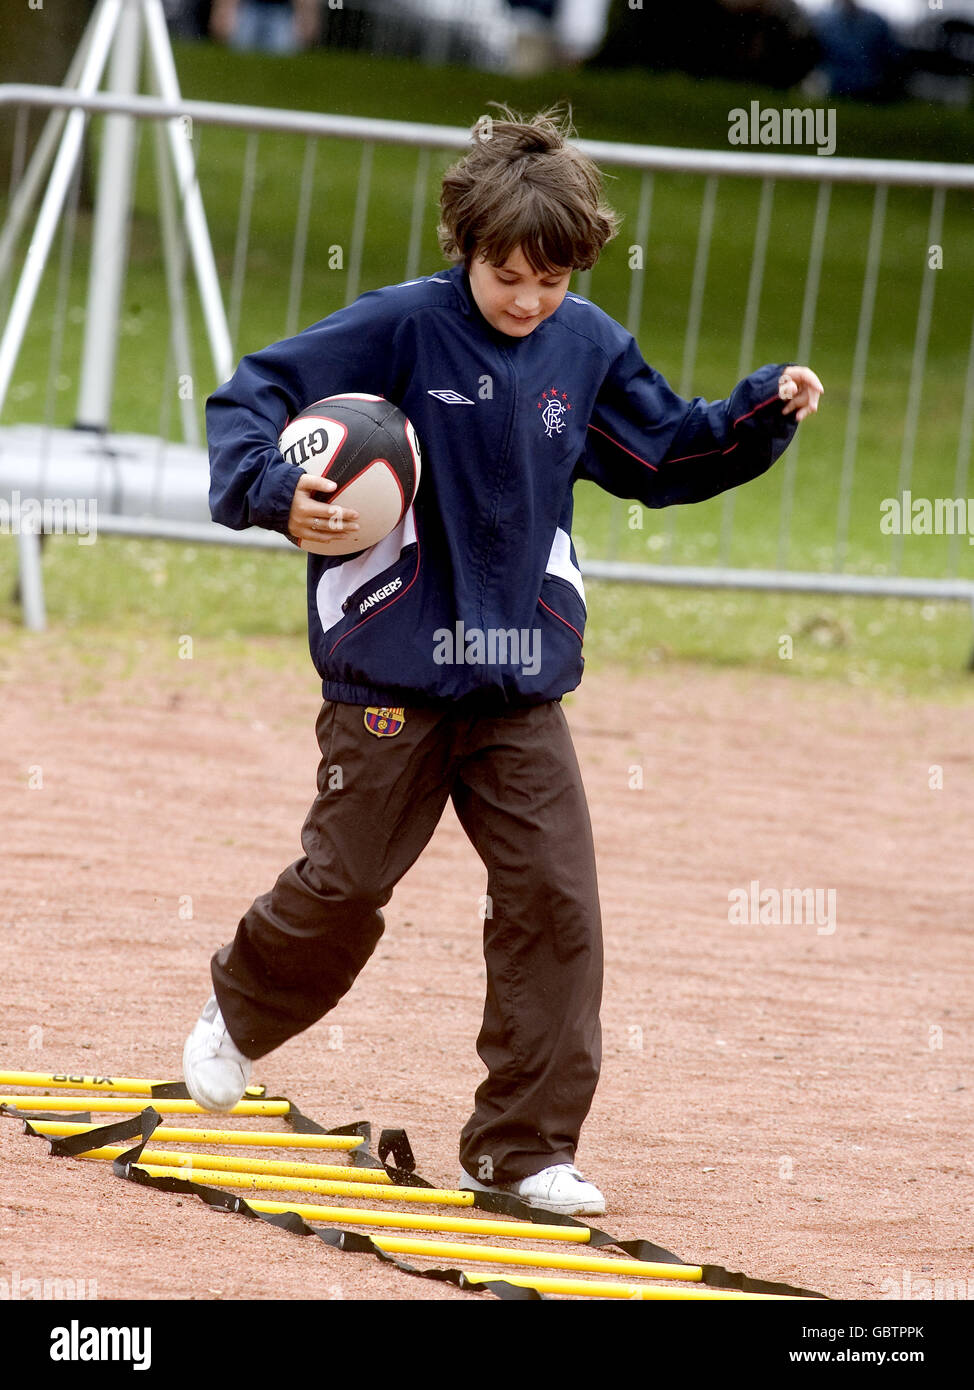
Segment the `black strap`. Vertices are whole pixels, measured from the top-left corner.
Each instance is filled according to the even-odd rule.
[[[2,1104],[0,1108],[0,1114],[6,1114],[26,1121],[35,1120],[43,1120],[85,1123],[92,1123],[92,1112],[85,1112],[71,1111],[67,1112],[43,1111],[32,1112],[29,1108],[23,1109],[14,1105]]]
[[[386,1128],[381,1133],[377,1149],[379,1159],[384,1163],[391,1152],[393,1159],[393,1166],[397,1172],[413,1174],[416,1167],[414,1155],[405,1130],[400,1128]]]
[[[97,1148],[116,1144],[123,1140],[138,1136],[142,1139],[137,1149],[140,1154],[148,1138],[157,1126],[160,1120],[158,1113],[150,1107],[124,1120],[86,1132],[64,1137],[40,1136],[49,1139],[51,1146],[50,1152],[52,1156],[76,1156]],[[27,1124],[26,1132],[36,1135],[37,1131]]]

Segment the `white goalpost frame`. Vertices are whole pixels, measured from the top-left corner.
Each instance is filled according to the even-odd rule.
[[[0,343],[0,411],[3,406],[37,292],[51,249],[59,220],[80,153],[86,118],[81,108],[68,114],[23,268]],[[84,64],[76,86],[79,95],[89,95],[98,89],[114,38],[123,0],[101,0],[90,22],[91,37]]]
[[[135,157],[135,122],[131,116],[119,113],[106,115],[94,210],[86,313],[75,429],[107,433],[118,348],[119,316],[127,257]],[[187,126],[179,117],[166,122],[166,139],[157,149],[161,225],[177,370],[187,366],[189,338],[180,251],[179,216],[192,261],[216,378],[227,380],[233,367],[231,339]],[[19,234],[27,220],[49,166],[50,173],[0,343],[0,407],[2,411],[80,155],[88,114],[79,107],[51,113],[17,192],[0,246],[0,271],[9,263]],[[154,96],[178,104],[181,94],[161,0],[98,0],[62,87],[86,98],[98,92],[107,71],[107,91],[127,97],[138,92],[143,37],[147,52],[150,83]],[[42,631],[46,622],[41,569],[41,536],[26,515],[18,526],[19,587],[26,628]],[[199,443],[196,423],[183,408],[182,421],[187,443]],[[167,145],[172,169],[162,167]]]
[[[118,345],[118,325],[127,255],[136,131],[130,118],[114,115],[105,118],[91,241],[86,314],[76,415],[76,428],[104,431],[108,427]],[[134,93],[138,87],[141,31],[139,11],[130,4],[123,4],[115,31],[108,74],[107,89],[122,94]]]

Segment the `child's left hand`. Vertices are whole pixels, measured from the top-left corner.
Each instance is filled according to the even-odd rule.
[[[779,397],[787,402],[781,414],[786,415],[797,412],[796,418],[799,423],[810,414],[817,412],[819,399],[824,392],[824,387],[815,373],[808,367],[792,365],[785,368],[779,379]]]

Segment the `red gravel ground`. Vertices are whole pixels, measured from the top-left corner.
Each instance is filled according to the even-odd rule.
[[[671,666],[641,678],[593,671],[566,704],[588,790],[598,849],[607,947],[603,1076],[577,1161],[609,1197],[602,1228],[658,1242],[692,1262],[711,1262],[853,1300],[900,1296],[904,1279],[954,1281],[954,1294],[974,1296],[972,1209],[972,998],[968,968],[974,771],[969,712],[792,680]],[[4,739],[0,756],[5,890],[0,908],[0,1069],[178,1078],[183,1039],[208,991],[208,959],[252,899],[299,850],[298,832],[315,784],[317,689],[304,652],[288,648],[274,670],[166,660],[147,644],[128,671],[110,656],[87,677],[48,640],[24,641],[0,658]],[[332,1016],[260,1063],[254,1076],[328,1127],[362,1118],[407,1128],[422,1174],[443,1186],[457,1182],[456,1139],[482,1071],[475,1049],[484,984],[477,911],[486,876],[451,812],[387,909],[387,932],[367,970]],[[91,1160],[53,1159],[9,1117],[0,1122],[0,1277],[96,1279],[99,1299],[337,1298],[470,1300],[476,1297],[172,1195],[136,1189]],[[835,889],[835,925],[731,923],[728,895],[755,880],[763,887]]]

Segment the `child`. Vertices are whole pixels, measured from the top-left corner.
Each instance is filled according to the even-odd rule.
[[[569,144],[557,112],[522,121],[508,112],[477,127],[472,150],[443,177],[440,239],[452,269],[375,291],[287,341],[248,356],[207,404],[213,518],[236,529],[256,524],[305,540],[356,531],[356,514],[318,498],[334,486],[286,462],[275,444],[287,418],[330,393],[363,392],[388,397],[412,420],[423,448],[423,478],[414,504],[392,539],[374,548],[351,593],[345,555],[308,557],[309,639],[325,697],[316,728],[321,754],[317,794],[301,833],[304,852],[244,914],[233,942],[212,958],[214,991],[183,1050],[189,1093],[207,1110],[230,1110],[247,1086],[252,1063],[327,1014],[349,989],[379,941],[393,888],[428,843],[449,798],[488,872],[484,943],[488,990],[477,1050],[487,1069],[460,1141],[461,1187],[509,1191],[545,1211],[595,1215],[605,1211],[604,1195],[573,1167],[579,1132],[594,1095],[600,1069],[601,925],[590,820],[561,698],[581,680],[584,590],[570,534],[574,480],[591,479],[615,495],[656,507],[706,498],[765,473],[818,402],[822,384],[807,367],[773,365],[754,372],[724,402],[682,401],[643,359],[633,338],[592,303],[567,292],[572,270],[591,268],[618,225],[603,199],[598,168]]]

